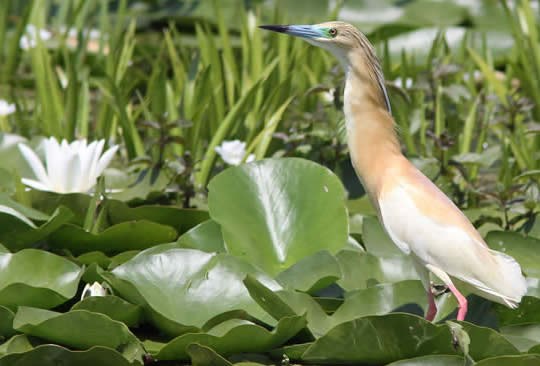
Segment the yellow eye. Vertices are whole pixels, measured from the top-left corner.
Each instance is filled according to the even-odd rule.
[[[336,28],[330,28],[329,31],[328,30],[330,36],[334,37],[336,36],[338,32]]]

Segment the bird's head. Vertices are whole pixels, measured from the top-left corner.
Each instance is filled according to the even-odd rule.
[[[287,34],[299,37],[314,45],[325,49],[329,51],[337,57],[344,66],[350,63],[351,51],[365,51],[367,46],[367,51],[372,53],[372,48],[364,35],[355,27],[347,23],[338,21],[333,21],[312,25],[262,25],[260,28]]]
[[[263,25],[259,28],[287,34],[299,37],[314,45],[328,50],[338,58],[346,73],[360,75],[361,79],[366,80],[370,83],[385,105],[391,114],[391,109],[389,99],[384,84],[384,78],[380,63],[370,42],[356,27],[347,23],[338,21],[333,21],[312,25]]]

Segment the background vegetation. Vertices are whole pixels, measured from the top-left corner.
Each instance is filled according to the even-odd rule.
[[[403,1],[215,1],[39,0],[0,2],[0,98],[15,104],[16,112],[0,117],[0,336],[0,365],[29,364],[132,365],[155,361],[160,364],[226,365],[245,362],[286,365],[290,363],[408,365],[540,365],[540,181],[540,52],[538,40],[538,1]],[[454,322],[456,302],[445,292],[436,297],[440,310],[434,325],[421,319],[426,303],[424,291],[408,259],[385,236],[353,172],[347,154],[342,109],[343,74],[332,56],[295,38],[259,31],[258,24],[315,23],[335,18],[355,23],[375,44],[381,59],[405,154],[464,210],[491,247],[516,257],[528,279],[529,291],[518,310],[513,311],[471,295],[467,322]],[[43,137],[63,139],[105,139],[108,146],[120,145],[120,151],[93,193],[62,194],[25,189],[20,179],[34,177],[16,145],[21,141],[37,149]],[[225,140],[241,139],[257,162],[230,168],[215,151]],[[81,298],[84,286],[96,281],[107,285],[110,295]],[[36,37],[34,47],[23,47],[30,34],[28,24],[51,33],[48,39]]]

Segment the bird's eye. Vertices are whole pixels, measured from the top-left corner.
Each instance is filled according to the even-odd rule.
[[[328,32],[329,32],[329,35],[333,37],[337,36],[338,32],[336,28],[330,28]]]

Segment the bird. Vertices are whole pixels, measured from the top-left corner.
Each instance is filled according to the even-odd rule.
[[[457,321],[464,321],[467,311],[467,300],[456,286],[515,310],[527,291],[527,285],[519,264],[514,258],[504,253],[490,249],[472,224],[457,206],[428,178],[409,161],[402,152],[381,65],[372,45],[364,34],[351,24],[339,21],[333,21],[312,25],[261,25],[260,28],[299,37],[313,45],[327,50],[337,58],[345,73],[345,84],[343,100],[348,149],[354,169],[367,194],[385,231],[397,247],[409,256],[427,294],[428,302],[425,318],[432,322],[438,312],[431,287],[430,272],[440,279],[454,295],[458,304]]]

